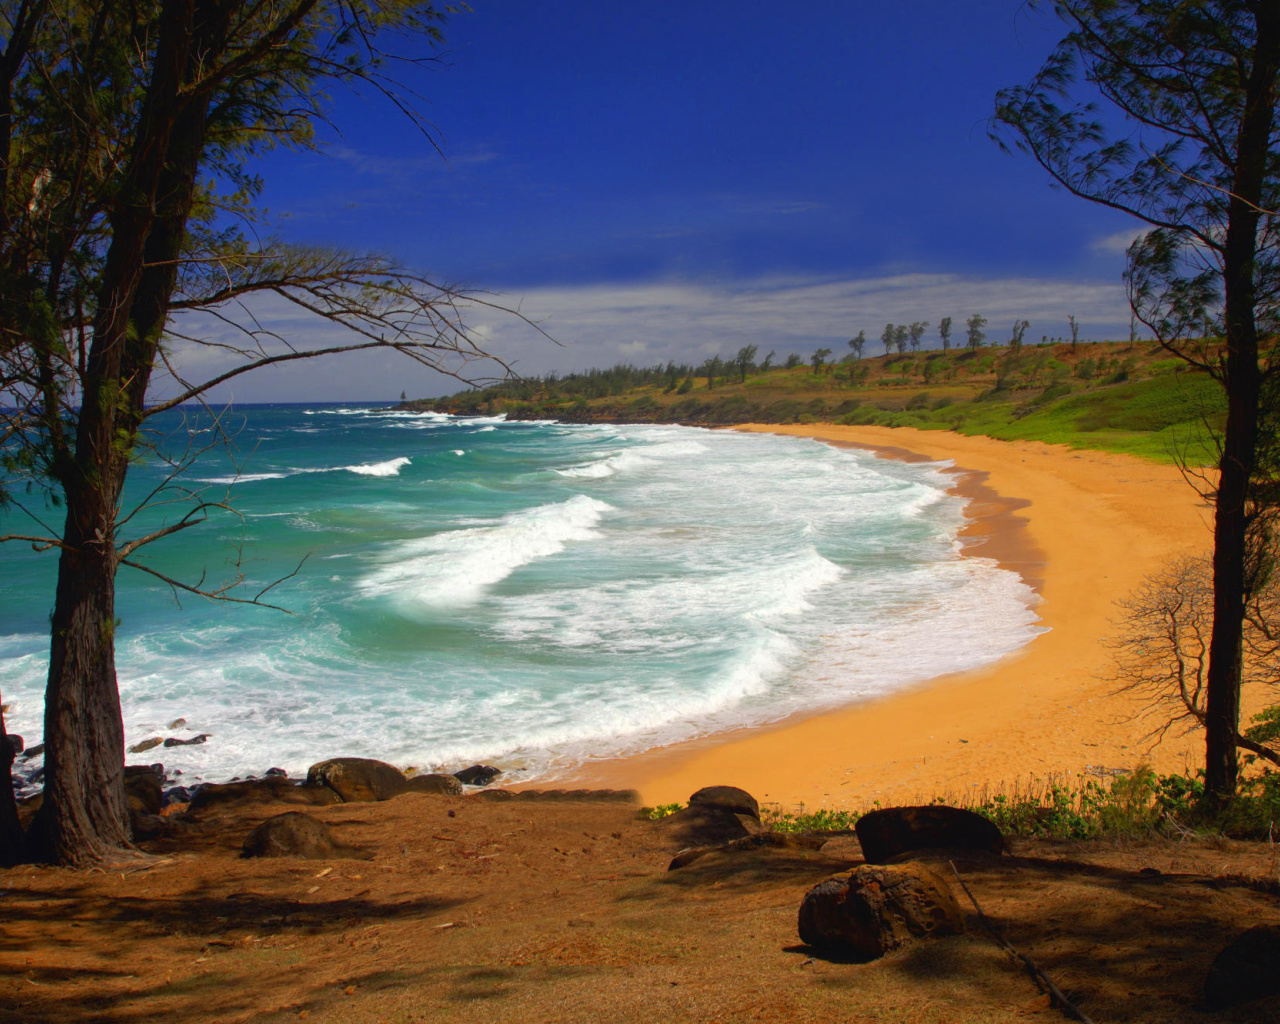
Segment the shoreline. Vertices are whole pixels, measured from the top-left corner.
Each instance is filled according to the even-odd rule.
[[[681,802],[702,785],[734,784],[779,807],[863,807],[875,802],[927,801],[936,796],[963,797],[977,787],[1025,784],[1031,777],[1097,775],[1146,762],[1165,772],[1197,765],[1202,754],[1199,736],[1170,734],[1155,748],[1146,737],[1156,720],[1142,717],[1146,704],[1130,695],[1116,693],[1107,673],[1111,661],[1104,643],[1117,602],[1172,556],[1208,548],[1210,511],[1177,469],[1127,456],[1032,442],[1008,442],[941,431],[814,424],[799,426],[749,424],[735,429],[800,436],[909,461],[951,461],[957,482],[952,492],[969,499],[960,535],[966,556],[988,557],[1022,576],[1041,598],[1035,609],[1047,631],[1000,660],[979,669],[928,679],[908,688],[834,709],[803,712],[768,725],[733,730],[620,758],[584,764],[560,784],[639,789],[647,804]]]

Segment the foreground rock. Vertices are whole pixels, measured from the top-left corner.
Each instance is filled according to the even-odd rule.
[[[758,804],[751,795],[736,787],[714,786],[694,792],[685,808],[662,819],[660,825],[682,848],[721,846],[749,836],[760,830]]]
[[[242,856],[246,858],[291,856],[309,859],[371,859],[371,854],[338,841],[326,824],[301,812],[287,812],[269,819],[253,829],[243,842]]]
[[[919,862],[895,865],[864,865],[846,876],[837,876],[814,887],[804,898],[799,913],[799,936],[804,943],[824,952],[866,960],[875,959],[913,939],[964,933],[964,919],[946,880]]]
[[[188,811],[195,812],[214,807],[229,807],[270,803],[301,804],[315,806],[331,805],[341,802],[339,796],[329,787],[321,785],[296,785],[288,778],[270,777],[266,778],[223,784],[205,784],[198,789],[191,798]]]
[[[405,791],[407,780],[400,770],[384,762],[364,758],[345,757],[326,760],[313,765],[308,769],[307,784],[326,786],[335,792],[343,802],[375,802],[389,799]]]
[[[159,814],[163,805],[163,788],[165,779],[162,766],[138,765],[126,765],[124,782],[127,801],[133,811],[155,815]]]
[[[1003,850],[1003,837],[995,824],[974,812],[945,806],[931,805],[886,808],[868,813],[857,820],[855,830],[866,860],[870,864],[883,864],[905,853],[928,849],[966,850],[1000,854]]]
[[[1205,984],[1201,1005],[1206,1010],[1220,1010],[1269,996],[1280,995],[1280,925],[1258,925],[1242,933],[1222,950],[1211,965]]]
[[[757,801],[747,791],[731,786],[711,786],[699,790],[689,797],[688,805],[692,807],[718,808],[759,820],[759,809]]]
[[[463,783],[452,775],[430,773],[415,775],[407,780],[404,791],[450,796],[462,796],[465,791]]]

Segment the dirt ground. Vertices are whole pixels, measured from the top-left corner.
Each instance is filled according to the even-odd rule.
[[[1065,1019],[969,915],[969,935],[910,946],[869,964],[834,962],[799,944],[796,927],[800,899],[811,886],[862,861],[855,838],[835,837],[819,851],[772,849],[710,856],[668,873],[671,856],[683,843],[670,826],[638,819],[634,805],[581,802],[507,802],[410,794],[386,802],[307,809],[345,841],[374,854],[371,860],[241,860],[239,846],[255,823],[289,808],[268,806],[208,815],[184,829],[182,839],[148,844],[149,858],[121,869],[80,872],[35,867],[0,871],[0,1022],[263,1021],[396,1022],[687,1021],[991,1022]],[[1122,844],[1013,842],[1009,856],[969,858],[956,864],[992,922],[1098,1024],[1105,1022],[1280,1021],[1280,998],[1210,1015],[1192,1008],[1213,955],[1245,927],[1280,921],[1275,848],[1264,844],[1195,841]]]

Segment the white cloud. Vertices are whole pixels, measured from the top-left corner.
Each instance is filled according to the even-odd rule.
[[[1129,312],[1121,283],[1023,278],[989,279],[953,274],[899,274],[881,277],[838,279],[776,278],[724,283],[648,283],[545,287],[487,297],[538,322],[554,341],[544,338],[517,317],[478,305],[466,313],[476,339],[526,373],[564,372],[620,362],[697,362],[713,354],[727,355],[750,343],[782,355],[827,346],[844,352],[844,342],[861,330],[876,340],[887,322],[927,321],[926,345],[937,346],[936,326],[941,317],[952,316],[954,337],[963,335],[963,320],[975,312],[988,318],[987,336],[992,342],[1006,340],[1014,320],[1029,319],[1028,341],[1068,334],[1067,315],[1077,316],[1085,339],[1127,338]],[[216,395],[244,402],[395,399],[403,389],[412,396],[448,393],[459,386],[392,352],[368,353],[298,362],[243,377]],[[260,321],[302,348],[341,343],[345,336],[332,324],[299,318],[295,308],[278,300],[259,303],[253,311]],[[222,351],[177,345],[174,351],[186,374],[208,376],[229,363]],[[213,341],[231,341],[228,329],[206,321],[198,330]]]
[[[1147,232],[1149,228],[1143,227],[1141,228],[1133,228],[1107,235],[1094,240],[1089,247],[1095,252],[1102,255],[1124,255],[1132,243]]]

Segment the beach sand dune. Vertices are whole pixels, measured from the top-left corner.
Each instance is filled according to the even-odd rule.
[[[732,783],[785,808],[849,807],[966,795],[978,787],[1135,766],[1145,760],[1164,772],[1202,764],[1202,739],[1172,732],[1156,747],[1147,736],[1158,720],[1140,715],[1145,705],[1116,691],[1106,638],[1113,633],[1118,601],[1173,556],[1208,550],[1212,511],[1175,466],[1158,465],[1131,457],[1032,442],[1008,442],[947,432],[815,424],[799,426],[751,425],[742,429],[813,437],[827,442],[873,448],[885,456],[953,461],[957,491],[969,497],[970,524],[963,533],[969,555],[989,557],[1022,574],[1042,597],[1036,609],[1048,631],[1011,656],[981,670],[934,679],[908,690],[829,713],[794,717],[769,727],[746,729],[651,751],[636,757],[584,766],[574,784],[638,787],[648,804],[681,801],[703,784]]]

